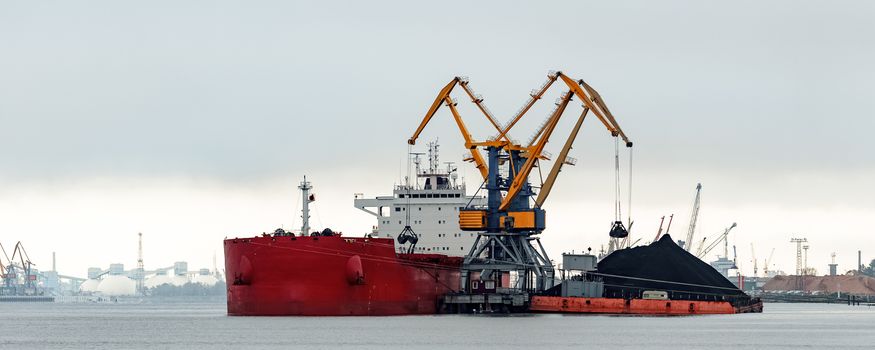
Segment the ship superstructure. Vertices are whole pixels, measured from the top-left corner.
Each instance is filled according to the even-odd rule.
[[[376,217],[378,224],[374,226],[371,236],[375,238],[388,238],[397,239],[408,225],[417,239],[413,252],[422,253],[436,253],[451,256],[464,256],[476,240],[476,233],[462,231],[459,226],[458,217],[460,209],[470,206],[484,206],[486,202],[485,196],[467,195],[465,183],[458,181],[458,175],[453,162],[440,163],[439,152],[439,145],[436,141],[428,143],[428,166],[424,168],[421,163],[422,153],[411,153],[412,159],[415,169],[413,178],[400,185],[396,185],[391,196],[378,196],[374,198],[366,198],[358,193],[353,201],[355,207]],[[406,251],[411,243],[397,245],[397,249]]]

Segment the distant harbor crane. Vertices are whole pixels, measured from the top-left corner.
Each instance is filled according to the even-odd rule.
[[[686,239],[683,243],[683,248],[688,251],[690,251],[692,247],[692,244],[697,222],[700,207],[701,191],[702,186],[699,182],[696,187],[696,194],[691,212],[690,218],[690,222],[688,228]]]
[[[802,244],[808,242],[806,238],[791,238],[790,242],[796,244],[797,248],[796,270],[797,282],[797,290],[802,290],[803,286],[803,282],[801,278],[803,270],[803,256],[802,249],[803,251]]]
[[[768,258],[764,261],[764,271],[765,277],[769,277],[769,274],[771,270],[770,267],[770,263],[774,253],[775,249],[776,248],[772,248],[771,253],[770,253]]]
[[[724,244],[724,253],[723,257],[728,259],[728,234],[733,228],[737,227],[737,223],[732,223],[732,225],[726,228],[723,233],[719,235],[717,239],[711,242],[707,247],[703,248],[700,245],[700,249],[697,251],[696,256],[701,259],[703,258],[720,243],[723,242]]]

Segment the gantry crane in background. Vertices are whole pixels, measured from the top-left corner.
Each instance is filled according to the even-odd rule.
[[[804,286],[804,282],[802,276],[803,272],[803,262],[802,249],[803,243],[808,243],[807,238],[791,238],[790,242],[796,244],[797,257],[796,262],[796,290],[803,290]]]
[[[483,98],[472,92],[466,78],[456,77],[441,90],[408,142],[412,146],[441,105],[446,105],[451,112],[473,161],[483,178],[487,195],[487,207],[466,207],[458,213],[461,230],[478,231],[478,236],[463,262],[461,284],[463,293],[483,286],[528,291],[538,291],[553,287],[554,269],[537,235],[545,229],[545,212],[542,208],[554,185],[563,164],[574,164],[568,153],[586,116],[591,111],[614,137],[621,138],[627,147],[633,146],[597,92],[581,80],[575,80],[560,72],[550,72],[544,85],[532,92],[523,107],[501,127],[483,103]],[[583,109],[552,168],[537,194],[528,179],[531,172],[542,160],[550,160],[544,149],[555,130],[572,97],[577,97],[583,104]],[[557,80],[562,82],[569,88],[558,100],[556,106],[528,143],[520,144],[507,135],[517,123]],[[449,95],[457,84],[461,86],[498,133],[486,141],[475,141],[456,108],[456,102]],[[516,272],[516,285],[502,285],[502,277]],[[480,149],[486,150],[487,158],[481,156]],[[503,172],[499,164],[509,164]]]
[[[0,294],[11,295],[32,295],[36,294],[37,278],[33,268],[35,264],[31,262],[26,250],[21,242],[17,242],[13,249],[13,253],[11,257],[7,256],[5,250],[0,246],[6,263],[0,262],[0,265],[6,265],[2,269],[3,284],[0,290]]]
[[[12,283],[12,273],[7,269],[11,269],[11,261],[1,242],[0,242],[0,253],[2,253],[2,256],[0,256],[0,278],[2,278],[3,284],[3,288],[9,287]]]
[[[702,186],[699,182],[696,187],[696,195],[693,204],[690,217],[690,222],[688,226],[688,230],[686,238],[683,242],[682,247],[689,252],[692,248],[694,235],[697,223],[698,215],[700,207],[701,190]]]
[[[769,277],[771,259],[772,259],[775,249],[776,248],[772,248],[771,252],[768,257],[764,262],[764,266],[763,269],[764,273],[764,277]]]

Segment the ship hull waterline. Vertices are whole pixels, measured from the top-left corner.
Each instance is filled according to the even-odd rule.
[[[745,307],[734,307],[731,303],[724,301],[667,300],[647,299],[597,298],[541,296],[533,296],[529,311],[539,313],[601,314],[614,315],[641,315],[648,316],[671,315],[704,315],[750,313],[762,312],[762,303],[752,305]]]

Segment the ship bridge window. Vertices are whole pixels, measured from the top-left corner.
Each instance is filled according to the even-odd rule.
[[[426,197],[429,198],[433,198],[433,194],[427,194]]]
[[[402,211],[401,210],[401,207],[395,207],[395,211],[398,212]]]
[[[398,194],[398,198],[404,198],[404,194]]]
[[[448,195],[446,194],[441,194],[441,198],[448,198]]]

